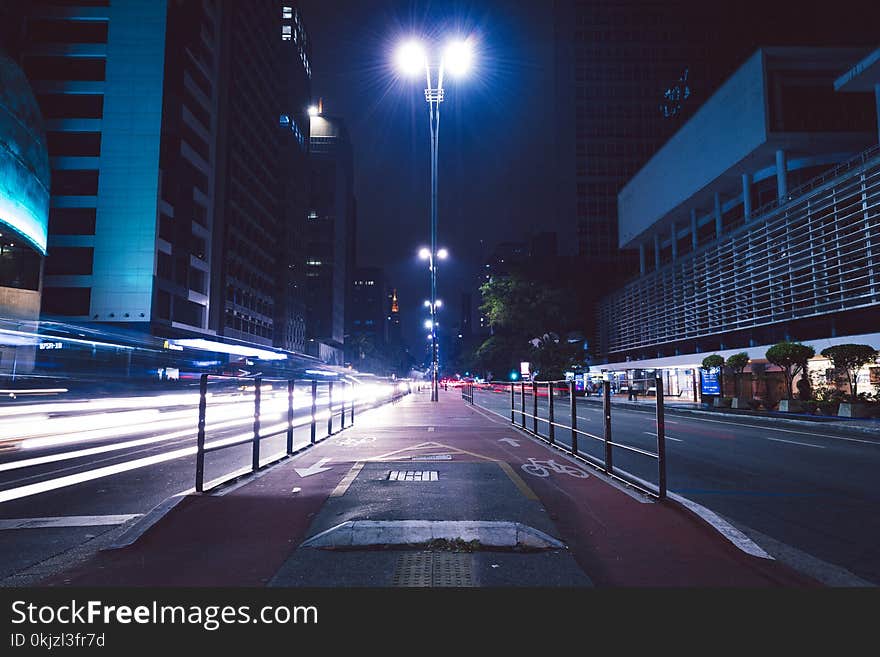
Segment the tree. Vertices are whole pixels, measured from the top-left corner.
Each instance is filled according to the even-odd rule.
[[[568,328],[568,320],[570,313],[570,305],[563,290],[532,280],[528,280],[517,275],[494,278],[480,287],[482,302],[480,309],[493,329],[522,336],[528,339],[552,330],[559,331]]]
[[[742,397],[741,384],[741,380],[744,369],[749,364],[750,360],[748,354],[745,352],[740,352],[729,356],[724,364],[734,372],[735,392],[738,397]]]
[[[565,288],[550,282],[536,280],[516,272],[508,276],[494,277],[481,286],[482,301],[480,309],[493,331],[492,335],[479,346],[474,354],[477,367],[494,374],[496,378],[505,378],[512,369],[519,371],[519,362],[534,359],[538,368],[562,378],[562,372],[569,361],[567,352],[573,350],[566,341],[541,345],[541,337],[537,346],[528,344],[537,336],[560,335],[573,328],[571,323],[577,309]]]
[[[812,347],[796,342],[780,342],[768,349],[766,353],[767,360],[778,367],[782,368],[786,386],[787,399],[793,399],[792,381],[800,373],[805,370],[807,361],[815,355],[815,351]]]
[[[564,379],[564,372],[571,369],[580,364],[580,358],[583,352],[582,346],[577,343],[570,343],[559,338],[556,334],[548,333],[531,341],[533,349],[530,355],[532,361],[535,365],[537,370],[536,380],[549,381],[558,381]]]
[[[875,362],[879,352],[869,345],[857,344],[842,344],[823,349],[821,355],[829,359],[834,367],[844,372],[850,388],[850,398],[854,403],[857,399],[857,385],[858,371],[865,365]]]

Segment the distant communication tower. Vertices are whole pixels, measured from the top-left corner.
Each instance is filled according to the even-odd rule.
[[[682,109],[682,103],[690,97],[691,93],[688,81],[688,68],[686,67],[681,76],[675,84],[665,90],[659,106],[664,118],[670,118],[678,115]]]

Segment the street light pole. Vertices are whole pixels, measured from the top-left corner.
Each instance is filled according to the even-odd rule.
[[[437,271],[437,230],[438,216],[437,201],[438,191],[437,172],[439,137],[440,104],[443,99],[443,63],[441,62],[438,74],[438,84],[436,88],[432,87],[430,67],[426,62],[426,71],[427,87],[425,91],[425,96],[429,106],[429,123],[431,147],[431,209],[430,213],[431,227],[431,239],[429,264],[431,293],[430,297],[431,323],[431,402],[439,402],[439,384],[438,377],[439,371],[437,334],[436,329]]]
[[[398,65],[406,75],[419,75],[423,66],[426,78],[425,98],[429,107],[429,121],[431,168],[431,207],[430,211],[431,237],[429,261],[431,293],[430,298],[431,322],[431,402],[438,402],[439,393],[439,358],[436,326],[437,290],[437,269],[438,259],[445,257],[445,250],[438,252],[437,243],[438,203],[438,165],[440,104],[444,99],[444,73],[447,66],[451,75],[458,76],[465,74],[470,67],[471,55],[471,44],[469,40],[460,40],[449,43],[440,59],[437,69],[437,85],[433,86],[430,62],[421,44],[416,41],[407,42],[397,51]]]

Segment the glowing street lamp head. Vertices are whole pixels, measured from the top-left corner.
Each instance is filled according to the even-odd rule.
[[[437,253],[437,257],[441,260],[443,260],[447,258],[449,254],[448,250],[444,248],[440,248]]]
[[[425,50],[421,43],[415,40],[411,40],[405,42],[398,47],[395,58],[398,70],[404,75],[408,77],[412,77],[424,73],[426,68],[426,55]]]
[[[427,308],[430,308],[431,304],[432,303],[428,300],[425,300],[423,305]]]
[[[438,299],[438,300],[435,301],[435,307],[438,308],[442,307],[442,301]]]
[[[431,329],[433,325],[432,321],[430,320],[426,320],[424,323],[424,327],[427,329]]]
[[[457,40],[448,44],[444,52],[444,66],[447,71],[455,77],[460,77],[466,75],[472,67],[473,51],[472,45],[469,40]]]
[[[431,251],[427,248],[421,248],[418,254],[420,259],[424,260],[428,260],[431,256]]]
[[[310,117],[314,117],[318,115],[319,113],[319,109],[316,105],[312,105],[308,107],[308,114]]]

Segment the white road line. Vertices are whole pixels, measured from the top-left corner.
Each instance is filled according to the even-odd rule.
[[[805,446],[823,449],[827,448],[824,446],[817,445],[800,442],[767,437],[766,440],[777,442],[800,445]]]
[[[693,501],[671,492],[667,492],[670,498],[681,503],[708,523],[738,548],[742,551],[753,556],[770,560],[775,559],[765,551],[756,543],[741,531],[707,508]]]
[[[72,516],[10,519],[0,519],[0,530],[45,528],[86,527],[97,526],[120,525],[132,519],[140,517],[141,514],[126,514],[120,515]]]
[[[685,442],[681,439],[672,437],[666,434],[665,438],[666,440],[670,440],[678,442]],[[657,437],[657,433],[653,432],[644,432],[645,434]]]
[[[747,427],[787,433],[793,433],[799,435],[814,436],[852,442],[864,443],[873,445],[880,446],[880,441],[850,438],[826,434],[821,434],[787,429],[783,429],[765,426],[739,423],[701,418],[687,421],[697,423],[708,422],[724,424],[739,427]]]

